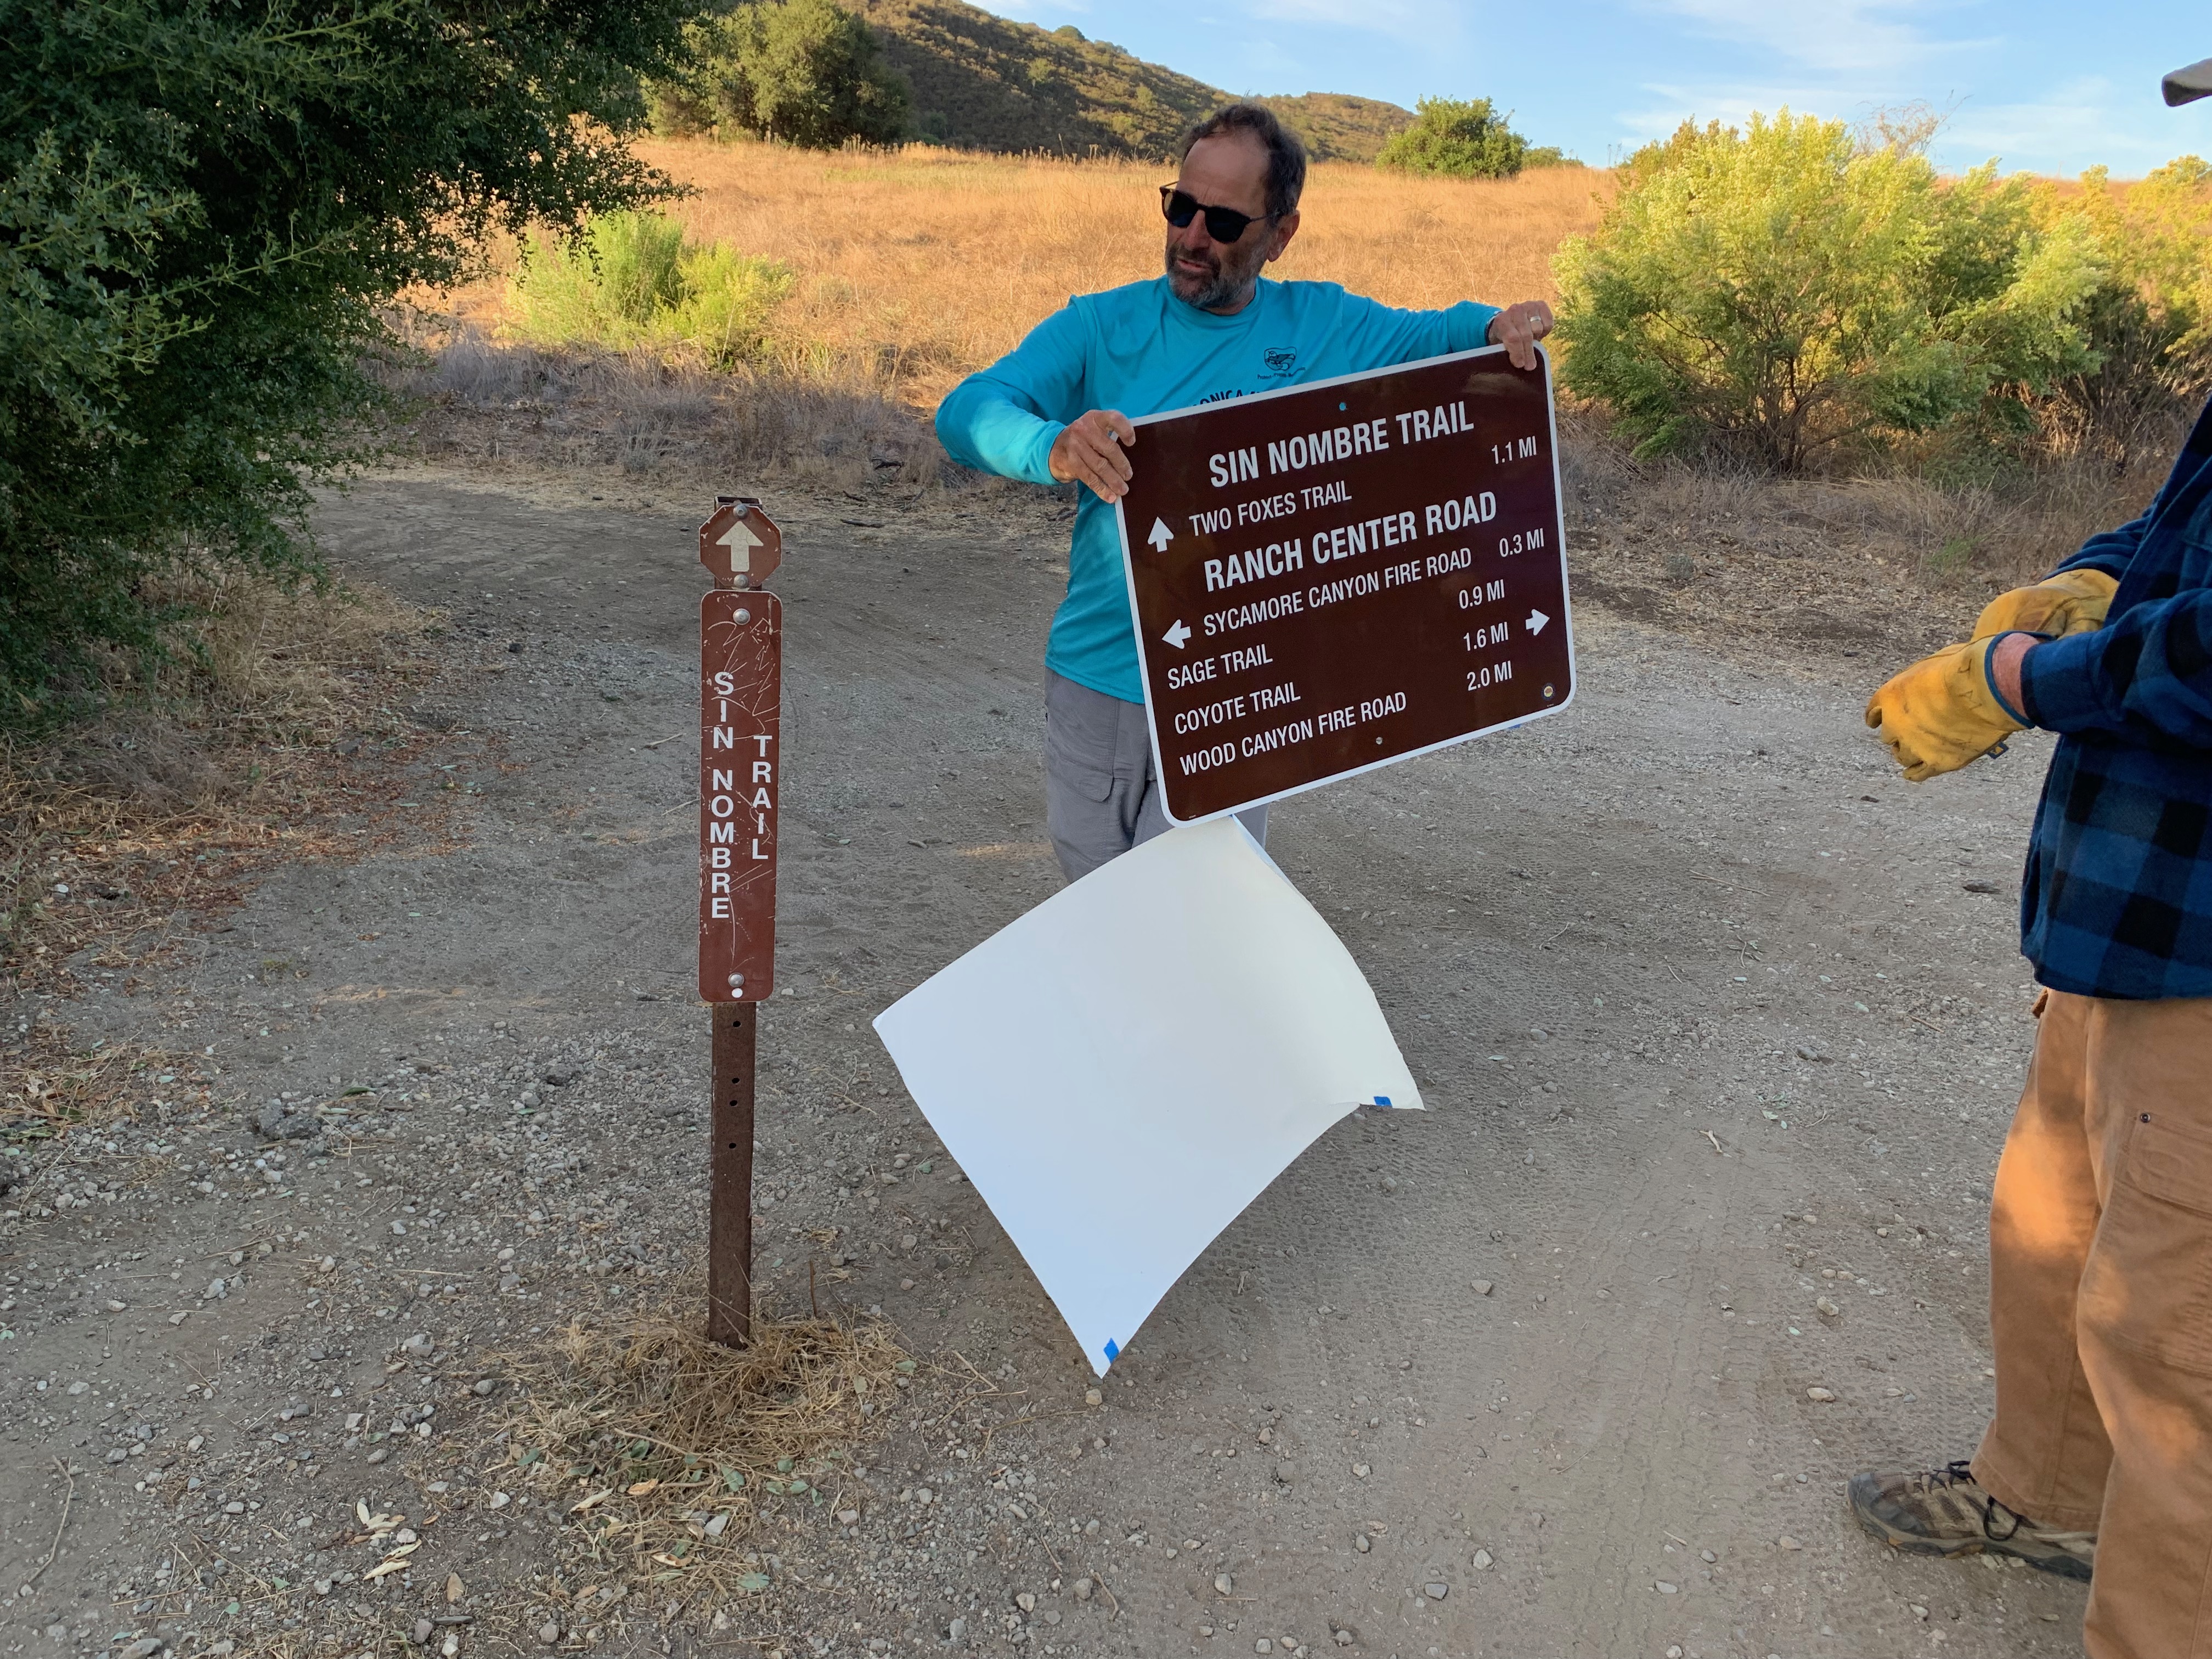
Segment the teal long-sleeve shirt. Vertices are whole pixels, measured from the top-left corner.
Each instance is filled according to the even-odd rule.
[[[947,450],[958,462],[1003,476],[1048,485],[1048,453],[1064,426],[1091,409],[1115,409],[1133,418],[1480,347],[1498,308],[1467,301],[1437,312],[1394,309],[1327,283],[1261,281],[1254,300],[1235,315],[1214,315],[1177,300],[1164,276],[1076,298],[1036,326],[1011,354],[960,383],[939,405],[935,425]],[[1051,624],[1045,661],[1049,668],[1091,689],[1134,703],[1144,700],[1114,510],[1085,487],[1073,527],[1067,592]],[[1130,455],[1133,468],[1144,466],[1142,436]]]

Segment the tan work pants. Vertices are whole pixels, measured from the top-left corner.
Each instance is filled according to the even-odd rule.
[[[1977,1480],[2009,1507],[2044,1526],[2099,1534],[2084,1640],[2092,1659],[2212,1659],[2212,999],[2127,1001],[2045,992],[2029,1076],[1999,1164],[1991,1212],[1991,1316],[1997,1371],[1997,1412],[1972,1462]]]

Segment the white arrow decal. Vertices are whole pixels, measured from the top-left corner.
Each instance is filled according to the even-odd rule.
[[[1146,538],[1149,544],[1158,551],[1163,551],[1169,542],[1174,538],[1172,531],[1165,525],[1164,520],[1156,517],[1155,523]]]
[[[1193,631],[1179,618],[1162,636],[1164,641],[1179,650],[1183,649]]]
[[[1540,611],[1532,610],[1524,624],[1530,635],[1540,634],[1550,619],[1547,615]]]
[[[731,549],[731,568],[733,574],[747,574],[750,567],[749,553],[751,550],[763,545],[763,541],[750,532],[743,518],[733,519],[728,530],[717,539],[717,544]]]

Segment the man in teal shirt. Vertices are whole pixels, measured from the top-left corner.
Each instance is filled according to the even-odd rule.
[[[1137,434],[1128,417],[1210,403],[1491,344],[1504,344],[1516,367],[1534,367],[1535,342],[1551,331],[1550,307],[1535,301],[1501,309],[1466,301],[1442,311],[1394,310],[1331,283],[1262,281],[1261,268],[1280,257],[1296,233],[1306,160],[1302,145],[1263,106],[1239,102],[1207,118],[1187,137],[1178,179],[1162,191],[1168,230],[1164,276],[1077,298],[1036,327],[1013,352],[958,385],[939,408],[936,428],[949,453],[963,464],[1037,483],[1081,482],[1066,597],[1054,618],[1048,645],[1048,826],[1064,870],[1073,880],[1168,827],[1154,780],[1133,631],[1112,504],[1126,492]],[[1248,826],[1264,839],[1265,808],[1244,815]]]

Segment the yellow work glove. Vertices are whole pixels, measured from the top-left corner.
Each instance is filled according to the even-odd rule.
[[[2117,584],[2116,579],[2094,568],[2063,571],[2040,583],[2005,592],[1990,602],[1981,612],[1971,637],[1979,640],[2011,631],[2022,631],[2054,637],[2096,630],[2103,626]]]
[[[2027,726],[2001,705],[1990,681],[1987,662],[1996,641],[1975,640],[1948,647],[1905,668],[1880,688],[1866,707],[1865,721],[1889,748],[1909,780],[1916,782],[1959,769],[1983,755],[2001,752],[2005,738]]]

